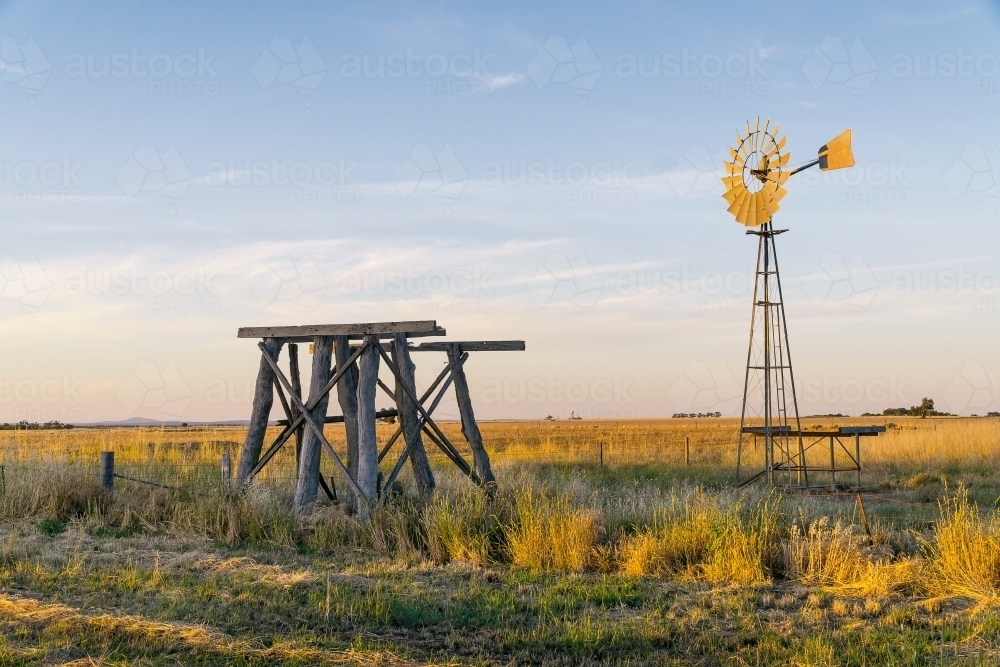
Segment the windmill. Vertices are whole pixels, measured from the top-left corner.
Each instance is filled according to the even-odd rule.
[[[729,152],[730,160],[725,162],[726,176],[722,178],[726,190],[723,196],[730,205],[728,209],[740,223],[750,228],[745,234],[758,236],[758,248],[745,381],[737,455],[737,483],[742,486],[764,477],[770,485],[775,484],[777,475],[785,474],[787,485],[791,486],[793,474],[798,485],[810,485],[801,431],[775,243],[775,236],[788,230],[772,228],[772,220],[786,191],[783,186],[792,175],[817,165],[824,171],[853,167],[854,159],[851,149],[851,129],[847,130],[819,149],[816,160],[789,168],[790,153],[784,150],[786,137],[779,138],[779,126],[770,127],[770,118],[761,129],[759,117],[752,129],[748,121]],[[746,434],[763,437],[764,454],[763,469],[744,475],[747,455],[744,440]]]

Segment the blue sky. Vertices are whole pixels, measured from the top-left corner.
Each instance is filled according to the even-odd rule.
[[[808,160],[824,142],[850,126],[858,165],[848,172],[807,173],[792,180],[774,224],[790,230],[778,244],[801,414],[867,411],[917,403],[924,395],[963,415],[1000,409],[1000,261],[1000,157],[1000,10],[997,3],[789,5],[742,17],[725,4],[511,4],[483,9],[453,4],[160,5],[0,2],[2,134],[0,138],[0,332],[0,419],[245,419],[257,355],[254,343],[234,338],[237,326],[436,318],[455,339],[525,339],[526,353],[479,354],[468,368],[476,405],[483,417],[640,417],[702,411],[739,412],[755,245],[728,215],[721,195],[721,160],[742,124],[759,116],[780,123],[794,162]],[[418,359],[425,382],[444,360]]]

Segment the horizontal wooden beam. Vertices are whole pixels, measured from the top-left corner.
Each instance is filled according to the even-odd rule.
[[[408,335],[444,335],[444,329],[437,326],[435,320],[424,321],[336,324],[259,327],[243,327],[238,329],[238,338],[277,338],[310,340],[316,336],[332,336],[343,335],[361,337],[367,335],[391,335],[404,332]]]
[[[447,352],[449,345],[458,344],[461,352],[482,351],[525,351],[525,341],[511,341],[437,341],[408,347],[408,351],[424,351]],[[390,344],[384,343],[380,345],[385,352],[391,352],[392,348]],[[356,349],[359,345],[352,345],[351,350]]]
[[[482,351],[525,351],[525,342],[516,340],[506,340],[504,341],[437,341],[425,343],[415,346],[409,348],[413,351],[431,351],[446,352],[450,345],[458,344],[461,352]]]
[[[390,417],[397,417],[398,413],[396,409],[387,409],[385,410],[377,411],[375,415],[377,419],[382,419]],[[329,424],[340,423],[344,423],[345,419],[344,415],[329,415],[325,417],[324,423]],[[276,425],[287,426],[290,422],[286,419],[276,421]]]

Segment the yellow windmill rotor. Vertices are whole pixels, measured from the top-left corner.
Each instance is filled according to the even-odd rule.
[[[779,137],[780,125],[770,126],[770,119],[766,119],[762,129],[759,116],[752,127],[748,121],[744,129],[737,134],[736,143],[729,151],[729,160],[725,161],[726,175],[721,179],[726,188],[723,196],[729,204],[728,211],[744,226],[757,226],[768,223],[780,207],[779,203],[786,193],[784,184],[790,176],[810,167],[819,165],[821,170],[833,170],[855,166],[851,147],[851,129],[847,130],[819,149],[817,160],[792,170],[787,169],[791,153],[784,150],[786,137]]]

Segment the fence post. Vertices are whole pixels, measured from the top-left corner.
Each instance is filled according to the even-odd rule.
[[[599,441],[599,464],[602,468],[604,464],[604,454],[603,456],[604,445],[603,441]]]
[[[231,457],[228,452],[224,452],[221,456],[221,477],[222,489],[224,493],[228,493],[231,487]]]
[[[690,447],[689,436],[685,436],[685,450],[684,455],[685,461],[685,465],[690,465]]]
[[[105,451],[100,453],[100,476],[102,488],[109,491],[114,489],[114,451]]]

